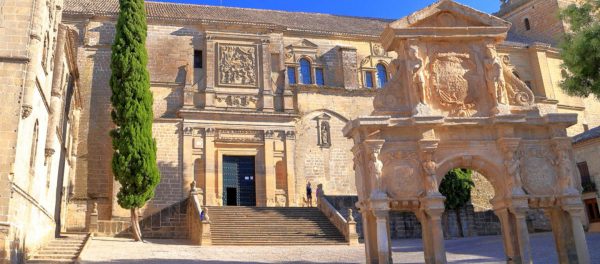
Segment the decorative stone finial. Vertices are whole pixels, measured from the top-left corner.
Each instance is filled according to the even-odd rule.
[[[353,211],[350,207],[348,210],[348,222],[354,222],[355,220],[353,215]]]

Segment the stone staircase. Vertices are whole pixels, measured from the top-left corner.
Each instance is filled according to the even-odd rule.
[[[65,234],[62,234],[61,237],[54,240],[37,252],[25,262],[29,264],[40,264],[69,263],[75,263],[89,236],[84,233],[69,233]]]
[[[347,244],[343,235],[338,230],[318,208],[270,207],[250,207],[235,206],[231,207],[208,207],[208,213],[211,223],[212,245],[342,245]]]

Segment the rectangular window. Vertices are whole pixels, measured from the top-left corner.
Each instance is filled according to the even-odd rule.
[[[296,76],[296,71],[295,67],[288,67],[287,69],[289,84],[295,84],[297,83]]]
[[[595,198],[591,199],[584,200],[586,207],[587,214],[590,222],[594,223],[595,222],[600,222],[600,210],[598,206],[598,204]]]
[[[373,77],[373,73],[368,71],[366,72],[365,73],[365,87],[369,88],[373,88],[374,86]]]
[[[324,86],[324,75],[323,68],[316,68],[315,70],[315,74],[316,84],[320,86]]]
[[[202,50],[194,50],[194,68],[202,68],[203,64],[202,63]]]
[[[577,165],[581,178],[582,185],[586,184],[587,183],[591,183],[591,179],[587,162],[583,161],[585,162],[581,162],[577,163]]]

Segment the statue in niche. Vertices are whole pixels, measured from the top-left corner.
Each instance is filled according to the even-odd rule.
[[[330,126],[328,122],[326,121],[322,121],[320,127],[320,132],[321,146],[327,146],[325,147],[331,146],[330,137]]]
[[[504,162],[506,168],[509,176],[508,180],[510,185],[512,186],[513,194],[524,194],[522,187],[522,181],[520,173],[520,152],[515,150],[515,151],[507,149],[505,152],[506,159]]]
[[[380,149],[378,148],[373,148],[371,154],[369,166],[370,171],[375,177],[377,186],[376,186],[378,190],[382,190],[382,176],[383,162],[379,159]]]
[[[421,104],[425,104],[426,91],[425,90],[425,78],[423,66],[423,60],[419,56],[419,49],[417,45],[411,44],[408,49],[408,57],[409,68],[412,72],[412,80],[413,86],[419,95],[419,101]]]
[[[506,83],[502,63],[500,59],[494,46],[490,44],[486,46],[486,57],[485,61],[486,73],[486,80],[489,91],[496,104],[504,105],[508,105],[508,98],[506,90]]]

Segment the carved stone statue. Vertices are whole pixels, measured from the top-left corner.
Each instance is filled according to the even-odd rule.
[[[379,158],[380,150],[378,149],[373,149],[371,153],[370,168],[370,172],[374,175],[377,182],[377,189],[381,191],[382,183],[382,175],[383,163]]]
[[[508,105],[508,99],[506,91],[506,83],[500,58],[497,55],[494,45],[487,45],[486,48],[486,57],[485,61],[486,73],[486,80],[489,91],[496,104]]]
[[[555,150],[557,157],[556,165],[558,169],[559,173],[558,184],[561,190],[566,194],[574,194],[579,192],[574,188],[573,179],[572,160],[568,149],[564,143],[559,143],[555,146]]]
[[[436,175],[437,164],[432,160],[427,160],[422,163],[422,166],[426,174],[426,192],[429,194],[433,194],[438,193],[438,184],[437,180]]]
[[[324,121],[322,121],[320,127],[320,132],[321,146],[325,146],[326,147],[331,145],[330,138],[330,127],[328,122]]]
[[[419,101],[421,104],[425,104],[426,91],[425,90],[425,76],[423,70],[423,60],[419,56],[419,49],[417,45],[410,45],[408,49],[408,60],[409,68],[412,72],[412,82],[413,86],[417,91],[419,95]]]
[[[504,163],[507,170],[509,183],[512,187],[512,194],[524,194],[522,187],[522,182],[520,168],[520,152],[516,150],[507,149],[505,152],[505,159]]]

